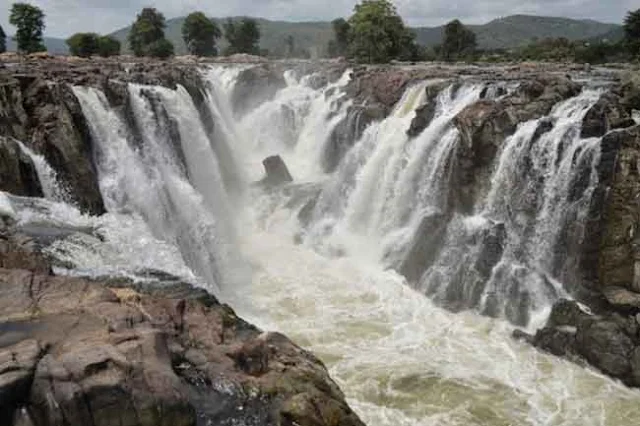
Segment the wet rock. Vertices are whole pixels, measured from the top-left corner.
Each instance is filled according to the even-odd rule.
[[[588,111],[583,120],[583,124],[581,132],[581,137],[585,138],[594,137],[600,137],[612,130],[634,126],[635,122],[632,118],[630,113],[621,105],[619,96],[611,92],[607,92],[601,96],[597,103]]]
[[[17,195],[25,196],[42,197],[43,193],[36,168],[31,159],[26,153],[24,153],[16,141],[10,138],[0,136],[0,190],[8,192]]]
[[[27,419],[35,426],[66,424],[115,424],[137,426],[192,426],[198,424],[231,424],[280,425],[293,418],[300,424],[362,426],[361,422],[344,401],[344,396],[319,360],[278,333],[264,333],[237,317],[231,308],[203,295],[203,291],[186,285],[160,292],[147,288],[145,293],[124,286],[112,289],[103,282],[66,277],[56,277],[17,270],[0,270],[0,325],[18,319],[26,324],[36,323],[38,327],[25,327],[13,346],[0,348],[0,392],[10,392],[11,397],[1,398],[3,413],[7,411],[7,425],[27,411]]]
[[[437,212],[424,216],[404,257],[397,270],[410,282],[415,283],[419,281],[424,271],[428,269],[437,257],[441,244],[446,236],[446,232],[448,221],[448,216],[442,212]]]
[[[511,94],[496,100],[481,100],[467,107],[454,118],[454,123],[460,132],[461,143],[458,155],[457,180],[460,188],[457,203],[462,212],[470,212],[476,202],[488,192],[493,163],[505,139],[516,131],[518,124],[547,115],[558,102],[579,94],[582,86],[566,78],[554,77],[537,77],[525,81]]]
[[[325,145],[322,161],[323,170],[327,173],[334,172],[346,154],[362,136],[366,128],[373,122],[382,120],[385,116],[385,112],[381,107],[376,105],[366,106],[355,105],[348,108],[346,117],[339,122],[332,131],[328,141]]]
[[[589,230],[597,235],[592,238],[593,243],[590,248],[591,260],[597,267],[597,289],[601,291],[609,287],[620,287],[640,294],[640,245],[639,241],[640,217],[637,212],[640,207],[640,173],[640,125],[628,129],[611,132],[604,137],[601,146],[601,160],[598,166],[600,192],[596,194],[594,210],[591,214],[594,218],[593,225]]]
[[[240,73],[238,77],[231,96],[233,109],[235,113],[240,115],[244,114],[257,105],[273,98],[278,91],[286,86],[282,71],[279,67],[268,64],[261,65],[249,68]]]
[[[603,289],[602,292],[607,301],[613,306],[619,309],[635,309],[640,310],[640,293],[634,292],[621,287],[610,286]]]
[[[263,165],[267,176],[262,180],[259,183],[263,186],[270,188],[294,181],[290,174],[286,165],[280,156],[276,155],[267,158],[263,160]]]
[[[407,132],[408,137],[414,137],[419,135],[430,124],[434,117],[437,109],[437,98],[440,92],[452,83],[448,81],[427,85],[425,89],[426,95],[425,104],[416,109],[415,113],[415,117],[412,121]]]

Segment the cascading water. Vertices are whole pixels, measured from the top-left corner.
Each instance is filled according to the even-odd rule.
[[[144,218],[156,236],[177,244],[185,261],[213,292],[218,293],[221,281],[234,286],[240,279],[242,268],[236,263],[232,229],[228,227],[229,207],[218,168],[217,161],[190,97],[182,87],[174,93],[166,89],[130,85],[129,96],[137,129],[128,129],[122,119],[110,108],[104,95],[95,89],[74,88],[89,123],[98,152],[96,162],[99,170],[101,191],[109,211],[133,210]],[[133,140],[135,131],[141,136],[140,140]],[[177,130],[171,126],[177,122]]]
[[[561,293],[570,273],[562,245],[569,233],[579,235],[581,218],[597,180],[592,168],[598,159],[598,139],[580,139],[580,121],[600,93],[589,90],[556,106],[548,117],[523,124],[501,145],[487,192],[470,213],[454,212],[450,202],[460,136],[452,120],[460,111],[483,96],[499,96],[500,91],[484,83],[453,84],[439,92],[432,122],[415,138],[405,134],[432,81],[411,85],[390,116],[368,126],[330,174],[323,173],[322,158],[334,128],[348,117],[350,104],[341,89],[350,80],[348,71],[339,81],[315,90],[308,79],[287,73],[287,87],[243,116],[234,116],[230,98],[241,67],[217,67],[202,70],[207,83],[203,104],[197,107],[186,90],[134,85],[128,86],[130,119],[126,121],[98,89],[74,87],[92,133],[101,190],[109,213],[101,218],[88,218],[66,205],[44,201],[39,204],[17,197],[0,197],[0,207],[15,214],[21,223],[48,221],[82,230],[48,248],[53,257],[75,266],[78,273],[106,274],[156,268],[206,286],[231,303],[241,315],[262,327],[284,332],[322,358],[358,413],[368,425],[627,425],[640,415],[640,395],[592,371],[542,353],[509,338],[512,327],[505,319],[484,317],[467,309],[455,315],[439,308],[390,267],[404,263],[418,235],[439,236],[427,269],[416,274],[416,288],[450,307],[473,308],[517,322],[527,322],[518,316],[542,309]],[[260,159],[271,154],[281,154],[298,182],[279,190],[266,191],[246,184],[262,177]],[[238,260],[241,252],[253,269],[250,280]],[[311,210],[305,226],[300,225],[298,214],[303,206]]]

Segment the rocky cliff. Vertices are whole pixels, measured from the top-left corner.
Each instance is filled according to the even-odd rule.
[[[40,258],[21,265],[25,238],[7,230],[0,274],[6,303],[5,326],[20,338],[3,346],[10,379],[5,380],[11,416],[29,416],[36,425],[72,424],[94,417],[102,410],[125,424],[201,424],[203,417],[218,422],[246,421],[250,424],[360,424],[320,362],[278,334],[264,334],[235,316],[229,308],[197,290],[182,286],[157,292],[123,283],[54,277]],[[606,79],[601,95],[582,121],[582,138],[598,138],[597,180],[585,222],[572,210],[555,253],[551,273],[565,284],[566,294],[590,306],[593,315],[559,300],[546,328],[526,340],[548,351],[584,360],[633,386],[640,385],[636,354],[640,341],[636,315],[640,310],[640,254],[638,250],[640,175],[640,131],[632,117],[633,109],[640,109],[637,80],[608,72],[587,74],[562,66],[519,66],[489,68],[430,66],[402,67],[356,67],[343,90],[350,104],[347,114],[334,128],[322,154],[322,169],[332,173],[369,124],[387,117],[408,87],[426,79],[435,81],[425,87],[424,101],[406,134],[416,139],[434,118],[437,93],[447,86],[458,88],[471,80],[487,84],[479,99],[456,114],[452,121],[461,138],[447,161],[449,188],[443,210],[425,214],[401,261],[391,265],[415,284],[436,260],[450,226],[459,215],[472,215],[488,194],[494,169],[506,142],[526,122],[547,117],[558,103],[579,95],[587,80]],[[198,108],[204,100],[202,77],[196,65],[177,61],[172,63],[68,62],[53,60],[14,63],[0,70],[0,189],[17,195],[42,196],[35,166],[16,143],[17,139],[49,162],[77,206],[94,215],[106,211],[96,176],[93,142],[82,110],[69,85],[98,87],[125,119],[132,113],[126,83],[186,88]],[[319,88],[336,81],[347,68],[345,64],[264,64],[242,70],[232,95],[234,110],[245,113],[254,104],[272,98],[286,83],[283,72],[288,69],[303,74],[321,70],[308,83]],[[502,257],[508,232],[505,223],[495,223],[468,238],[481,255],[461,273],[486,283]],[[507,209],[515,220],[528,221],[540,208],[545,176],[537,176],[530,161],[522,162],[520,182],[513,182],[509,190],[520,195]],[[590,174],[570,182],[568,199],[577,201],[589,185]],[[553,120],[539,120],[531,141],[532,146],[553,128]],[[70,411],[61,418],[53,413],[47,401],[55,401]],[[505,315],[517,325],[529,321],[513,309]],[[214,120],[200,107],[203,121],[212,129]],[[315,199],[300,212],[307,222]],[[471,308],[455,300],[446,307],[453,309]],[[206,404],[206,398],[220,402],[214,407]],[[116,403],[130,410],[113,411]],[[526,288],[526,278],[514,277]],[[482,313],[496,315],[490,307]]]
[[[174,279],[143,285],[121,278],[86,279],[55,275],[48,256],[41,252],[41,240],[33,240],[34,235],[51,241],[62,236],[58,229],[40,229],[28,235],[16,227],[11,213],[4,204],[0,227],[0,425],[64,426],[91,425],[167,426],[224,425],[362,425],[321,361],[280,334],[264,332],[238,317],[231,308],[203,290]],[[196,105],[203,101],[202,82],[197,67],[181,64],[152,63],[128,64],[110,60],[97,63],[31,60],[0,67],[0,190],[21,196],[42,197],[43,193],[36,165],[20,143],[51,165],[69,197],[65,200],[89,214],[99,215],[105,212],[96,172],[93,141],[80,105],[70,86],[77,85],[101,88],[111,105],[126,117],[130,107],[126,83],[149,84],[175,88],[178,83],[188,90]],[[252,82],[265,74],[248,72],[246,80]],[[275,71],[268,76],[283,79]]]

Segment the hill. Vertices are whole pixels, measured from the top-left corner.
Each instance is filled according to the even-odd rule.
[[[257,19],[262,35],[260,43],[261,48],[274,52],[284,49],[286,36],[293,35],[297,49],[306,49],[313,55],[321,55],[333,35],[331,22],[300,22],[272,21],[259,18]],[[165,30],[165,35],[174,45],[176,52],[180,54],[186,53],[186,48],[181,35],[181,29],[185,18],[181,17],[167,20],[167,26]],[[116,38],[121,41],[124,48],[128,51],[128,43],[126,42],[130,27],[119,30],[112,34]],[[222,23],[228,18],[213,18],[222,29]],[[224,48],[227,41],[223,38],[219,42],[219,47]],[[234,20],[239,18],[234,16]]]
[[[514,15],[508,17],[497,19],[482,25],[471,25],[467,26],[476,34],[479,47],[484,48],[510,48],[525,45],[536,39],[565,37],[570,40],[584,40],[610,37],[620,31],[621,25],[603,23],[591,20],[577,20],[565,18],[533,16],[527,15]],[[431,46],[441,43],[444,26],[432,28],[426,27],[415,29],[418,43]]]
[[[57,55],[64,55],[68,54],[68,47],[64,39],[45,37],[44,39],[44,43],[49,53]],[[7,51],[17,51],[17,46],[15,42],[12,37],[8,36],[7,39]]]

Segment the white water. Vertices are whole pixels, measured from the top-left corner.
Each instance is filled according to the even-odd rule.
[[[160,269],[207,286],[236,307],[239,313],[263,328],[280,330],[322,358],[360,416],[370,426],[425,425],[630,425],[640,416],[640,395],[592,371],[539,352],[510,338],[511,327],[506,321],[479,316],[474,310],[453,314],[434,305],[426,296],[411,289],[397,273],[386,269],[380,257],[392,250],[402,251],[424,214],[442,207],[447,189],[448,160],[454,153],[458,139],[449,119],[479,96],[482,86],[468,85],[454,93],[449,88],[439,96],[437,117],[421,135],[411,140],[404,135],[416,109],[423,101],[423,83],[410,88],[389,119],[371,125],[330,177],[322,174],[317,161],[333,127],[346,113],[346,103],[340,103],[340,91],[313,90],[290,74],[287,88],[243,118],[232,117],[228,98],[239,71],[215,68],[206,72],[211,84],[207,106],[219,126],[212,139],[183,88],[174,92],[154,87],[130,86],[129,95],[140,137],[136,137],[98,91],[75,87],[96,142],[100,187],[110,213],[101,218],[84,217],[68,205],[48,202],[32,205],[17,199],[8,198],[21,223],[41,222],[93,228],[105,241],[84,232],[49,248],[54,257],[74,264],[80,273],[125,275],[144,268]],[[546,176],[542,206],[533,221],[537,234],[526,244],[539,248],[552,243],[545,228],[534,224],[558,223],[562,219],[556,203],[568,189],[574,157],[587,159],[598,143],[576,139],[575,124],[590,98],[586,95],[556,108],[552,116],[557,122],[538,142],[541,173]],[[295,245],[293,237],[301,231],[296,216],[301,203],[291,203],[287,191],[266,194],[255,188],[243,194],[233,194],[222,161],[227,147],[239,165],[238,182],[262,177],[260,161],[265,155],[282,154],[296,178],[323,188],[303,244]],[[509,214],[500,199],[519,166],[509,161],[525,154],[537,123],[525,123],[504,145],[486,202],[471,216],[457,219],[469,232]],[[252,267],[251,279],[244,278],[245,270],[236,263],[238,249]],[[517,227],[510,227],[506,253],[518,243]],[[561,161],[542,161],[546,155],[553,156],[563,139]],[[546,268],[548,259],[530,254],[526,258]],[[342,257],[328,257],[326,247],[337,247]],[[346,77],[334,87],[346,84]]]
[[[57,178],[57,174],[53,168],[49,165],[44,156],[35,153],[21,142],[16,140],[21,150],[30,157],[35,167],[45,198],[58,201],[69,201],[70,198],[68,192],[60,183]]]

